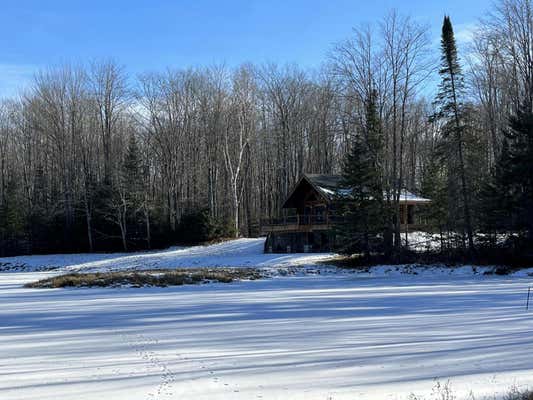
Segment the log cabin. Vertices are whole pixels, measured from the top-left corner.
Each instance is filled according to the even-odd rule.
[[[343,217],[335,213],[335,205],[339,198],[348,194],[349,190],[342,187],[342,177],[338,175],[304,174],[288,195],[282,206],[285,216],[261,221],[261,235],[266,236],[265,251],[270,253],[317,252],[332,251],[335,241],[334,226],[342,221]],[[402,232],[422,229],[422,224],[416,211],[418,207],[429,204],[430,200],[416,195],[406,190],[402,190],[400,194],[400,224]]]

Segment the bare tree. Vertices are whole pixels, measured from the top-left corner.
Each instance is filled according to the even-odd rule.
[[[226,167],[230,180],[230,186],[233,210],[233,215],[235,231],[235,235],[239,237],[239,210],[245,185],[243,180],[244,174],[244,163],[246,154],[249,150],[250,141],[255,133],[255,113],[256,89],[254,80],[254,76],[250,68],[243,67],[234,74],[231,102],[231,111],[229,115],[231,119],[227,124],[224,137],[224,158]]]

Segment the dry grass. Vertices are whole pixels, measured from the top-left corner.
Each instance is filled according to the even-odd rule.
[[[515,388],[514,388],[509,391],[509,393],[502,399],[505,400],[533,400],[533,391],[521,391]]]
[[[157,270],[135,271],[124,271],[93,273],[71,273],[49,278],[26,284],[25,287],[32,288],[53,288],[76,287],[112,287],[125,286],[138,287],[155,286],[159,287],[174,286],[189,284],[196,284],[212,282],[228,283],[238,280],[253,280],[265,277],[259,270],[251,268],[218,268],[214,269],[204,268],[197,268],[195,269]]]
[[[418,396],[412,393],[407,400],[457,400],[459,399],[452,389],[450,381],[443,383],[437,381],[433,387],[429,396]],[[505,395],[477,397],[472,391],[466,398],[462,397],[462,399],[469,400],[533,400],[533,392],[529,390],[521,390],[515,386],[512,386]]]

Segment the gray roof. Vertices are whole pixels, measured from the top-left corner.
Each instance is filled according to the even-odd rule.
[[[318,187],[326,188],[331,189],[337,189],[341,187],[342,181],[342,176],[340,175],[313,174],[304,174],[305,177],[314,185]]]
[[[341,175],[311,174],[304,174],[303,180],[305,179],[324,197],[332,201],[336,198],[349,195],[350,189],[342,187],[342,181],[343,179]],[[400,195],[400,203],[411,204],[421,204],[428,203],[432,200],[421,197],[403,188]]]

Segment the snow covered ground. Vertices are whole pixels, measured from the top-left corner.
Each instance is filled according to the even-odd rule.
[[[4,258],[0,258],[0,270],[18,270],[31,271],[58,268],[64,270],[85,272],[127,269],[133,268],[140,269],[203,267],[215,267],[219,266],[232,267],[278,267],[311,265],[333,258],[334,254],[263,254],[264,238],[256,239],[239,239],[208,246],[197,246],[182,248],[172,248],[167,250],[128,254],[119,253],[103,254],[42,255],[36,256],[24,256]]]
[[[430,394],[437,381],[444,383],[448,380],[459,399],[474,391],[477,400],[483,395],[501,394],[512,386],[533,388],[533,312],[525,312],[527,289],[533,278],[526,276],[501,277],[473,274],[471,268],[460,269],[454,274],[435,273],[431,269],[417,275],[404,274],[392,267],[381,267],[368,274],[328,274],[279,277],[267,280],[161,288],[25,289],[23,283],[71,269],[88,270],[131,267],[214,266],[218,265],[251,266],[309,265],[332,255],[263,255],[259,240],[240,240],[210,247],[182,249],[132,255],[19,257],[8,262],[24,262],[29,272],[0,272],[0,399],[78,400],[83,399],[321,399],[407,399],[411,393],[432,398]],[[37,271],[44,265],[60,267],[57,271]]]

